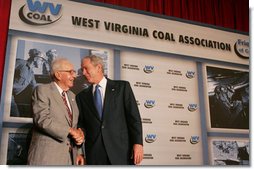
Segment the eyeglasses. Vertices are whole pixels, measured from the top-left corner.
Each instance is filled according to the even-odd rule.
[[[57,70],[60,72],[67,72],[71,74],[76,74],[76,71],[74,70]]]

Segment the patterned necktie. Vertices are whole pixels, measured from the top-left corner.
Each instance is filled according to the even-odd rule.
[[[63,91],[62,94],[62,98],[66,107],[68,114],[70,122],[70,126],[72,127],[72,122],[73,116],[71,111],[68,105],[65,93],[67,92]]]
[[[94,102],[97,110],[100,117],[101,119],[102,117],[102,100],[101,93],[99,89],[100,86],[98,85],[96,85],[94,93]]]

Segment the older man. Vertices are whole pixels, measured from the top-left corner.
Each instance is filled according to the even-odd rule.
[[[65,165],[82,164],[84,163],[76,160],[77,152],[84,139],[84,135],[81,129],[77,129],[78,116],[79,116],[78,108],[75,99],[75,94],[68,90],[73,86],[73,82],[76,76],[73,64],[72,64],[66,59],[60,58],[53,61],[52,66],[51,74],[53,81],[49,84],[38,85],[33,93],[32,99],[33,119],[34,125],[31,142],[28,155],[28,164],[33,165]]]

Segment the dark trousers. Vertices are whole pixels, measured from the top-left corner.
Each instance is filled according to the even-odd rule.
[[[87,158],[87,164],[90,165],[111,165],[111,163],[107,154],[103,140],[101,135],[99,135],[98,138],[93,146],[93,153],[89,153],[89,157],[87,154],[88,157]]]

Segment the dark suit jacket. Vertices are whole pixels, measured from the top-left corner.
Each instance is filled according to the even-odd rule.
[[[90,164],[94,164],[94,158],[100,156],[100,153],[97,153],[98,146],[104,143],[107,154],[111,164],[118,164],[123,165],[130,164],[130,159],[132,152],[133,144],[143,144],[142,125],[139,111],[137,106],[136,101],[129,82],[123,81],[113,81],[108,79],[107,82],[103,108],[103,117],[104,118],[100,119],[94,104],[92,91],[93,85],[78,94],[76,98],[80,113],[78,126],[84,129],[86,137],[85,148],[87,163]],[[104,141],[101,144],[99,140]]]

